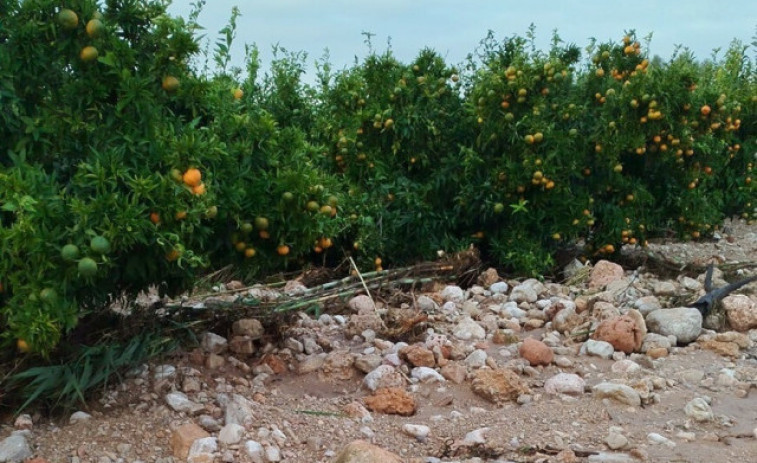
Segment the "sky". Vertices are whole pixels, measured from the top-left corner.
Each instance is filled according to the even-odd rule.
[[[592,37],[601,41],[622,39],[625,30],[634,29],[640,39],[652,33],[649,55],[670,58],[677,44],[687,46],[700,59],[710,58],[713,48],[726,49],[734,38],[750,45],[757,34],[757,0],[636,0],[632,2],[612,0],[498,0],[434,0],[374,0],[369,2],[356,0],[208,0],[199,19],[208,37],[215,40],[218,31],[228,23],[233,5],[240,9],[236,41],[232,51],[232,65],[244,67],[244,44],[256,44],[260,50],[264,71],[270,62],[272,46],[277,44],[289,51],[306,51],[309,74],[313,72],[313,63],[328,50],[329,61],[336,70],[347,67],[367,55],[364,32],[375,34],[372,39],[374,49],[383,52],[390,41],[393,53],[403,62],[410,62],[423,47],[433,48],[450,64],[462,63],[491,29],[498,40],[517,34],[523,36],[533,22],[536,28],[536,45],[547,50],[554,29],[566,43],[574,43],[583,49]],[[174,0],[168,11],[172,14],[187,17],[195,0]],[[757,59],[757,52],[751,51],[750,56]]]

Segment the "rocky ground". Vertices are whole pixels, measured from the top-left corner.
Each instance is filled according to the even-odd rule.
[[[87,409],[62,418],[23,415],[0,423],[0,462],[34,459],[38,462],[311,462],[635,462],[757,462],[757,294],[757,282],[743,287],[721,301],[722,316],[703,320],[699,311],[684,305],[704,294],[704,275],[664,279],[641,268],[625,270],[608,262],[598,262],[592,267],[570,266],[571,278],[562,283],[506,280],[490,268],[471,288],[441,285],[407,295],[405,304],[373,300],[364,294],[351,299],[343,315],[299,316],[276,343],[268,341],[258,320],[240,319],[229,333],[203,333],[201,347],[139,368]],[[651,249],[684,262],[754,263],[757,256],[757,227],[734,221],[715,240],[696,243],[654,243]],[[736,278],[753,275],[757,268],[745,266]],[[721,272],[715,271],[714,287],[725,285]],[[276,297],[275,293],[252,288],[256,296]]]

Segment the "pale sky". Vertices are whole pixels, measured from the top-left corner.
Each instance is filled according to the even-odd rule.
[[[405,62],[412,60],[423,47],[432,48],[442,55],[449,65],[461,63],[491,29],[499,39],[516,34],[523,35],[532,22],[536,27],[537,45],[546,50],[554,28],[565,42],[573,42],[583,50],[592,36],[601,41],[621,39],[625,29],[635,29],[640,39],[652,32],[650,57],[656,54],[669,59],[677,43],[690,48],[699,59],[708,58],[714,48],[726,49],[734,37],[750,45],[757,33],[757,0],[637,0],[633,1],[593,0],[572,1],[558,0],[481,1],[375,0],[369,2],[354,0],[208,0],[199,19],[208,37],[215,40],[218,32],[228,21],[232,7],[237,5],[241,12],[231,65],[241,66],[244,61],[244,44],[258,44],[266,71],[271,57],[271,46],[277,43],[290,51],[304,51],[308,53],[307,67],[312,72],[314,61],[328,49],[333,67],[339,69],[351,65],[356,56],[361,60],[367,53],[363,31],[375,34],[372,40],[375,50],[384,51],[388,40],[396,57]],[[186,17],[194,0],[174,0],[168,12]],[[752,47],[748,55],[757,59],[757,52]]]

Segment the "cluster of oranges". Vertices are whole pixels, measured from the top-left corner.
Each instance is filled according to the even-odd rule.
[[[58,24],[65,30],[72,31],[78,28],[79,22],[79,18],[76,12],[67,8],[62,8],[58,14]],[[90,20],[86,23],[85,32],[90,39],[95,39],[100,37],[105,31],[105,27],[102,21],[102,14],[96,11]],[[92,45],[87,45],[80,50],[79,58],[84,62],[91,62],[97,59],[99,55],[98,49]]]

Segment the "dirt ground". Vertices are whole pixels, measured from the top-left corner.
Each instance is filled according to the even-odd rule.
[[[243,442],[252,440],[277,446],[281,453],[258,461],[330,462],[350,442],[360,438],[397,454],[404,461],[424,462],[447,461],[553,462],[586,461],[714,462],[757,462],[757,329],[744,333],[752,342],[735,356],[703,348],[698,342],[669,349],[668,355],[656,359],[642,353],[604,358],[579,354],[580,343],[563,336],[553,349],[557,357],[549,365],[531,367],[519,357],[517,348],[493,343],[491,339],[459,341],[487,353],[487,365],[512,367],[532,393],[497,406],[473,392],[469,375],[463,382],[406,382],[405,389],[415,402],[416,411],[411,417],[373,412],[365,420],[348,416],[344,406],[372,395],[363,382],[365,374],[354,367],[327,375],[321,368],[304,374],[297,366],[303,360],[282,345],[260,346],[258,352],[242,361],[252,368],[240,368],[232,362],[216,368],[186,351],[153,363],[140,375],[132,376],[84,409],[92,418],[70,425],[68,416],[55,418],[33,415],[33,425],[27,437],[33,455],[55,463],[184,462],[175,454],[170,441],[176,427],[189,422],[200,423],[203,414],[224,426],[223,395],[239,394],[253,401],[252,422],[247,424],[244,437],[237,443],[219,443],[211,458],[218,462],[254,462]],[[757,259],[757,226],[737,221],[727,223],[719,238],[687,243],[653,242],[651,250],[684,262],[755,263]],[[346,336],[342,325],[311,320],[303,325],[318,332],[324,352],[347,351],[357,358],[377,352],[377,342],[364,336]],[[596,397],[591,387],[606,381],[623,382],[642,392],[641,406]],[[585,382],[584,394],[547,394],[544,382],[561,372],[578,374]],[[166,393],[183,390],[200,408],[193,412],[178,412],[166,403]],[[713,418],[699,423],[684,411],[688,402],[701,397],[711,405]],[[432,318],[428,326],[438,333],[449,333],[465,309]],[[527,337],[544,338],[550,330],[526,324],[516,332],[519,341]],[[429,426],[428,437],[415,437],[402,430],[405,423]],[[260,370],[262,351],[276,357],[285,367]],[[178,374],[160,381],[154,374],[158,365],[174,365]],[[0,421],[0,441],[15,429],[12,416]],[[481,444],[461,445],[467,433],[477,430],[485,437]],[[627,373],[613,366],[629,358],[641,368]],[[609,434],[621,435],[628,442],[621,446],[608,444]],[[738,290],[743,294],[757,294],[757,283]],[[210,435],[219,436],[218,429],[205,425]],[[748,276],[757,270],[746,265],[742,273]]]

